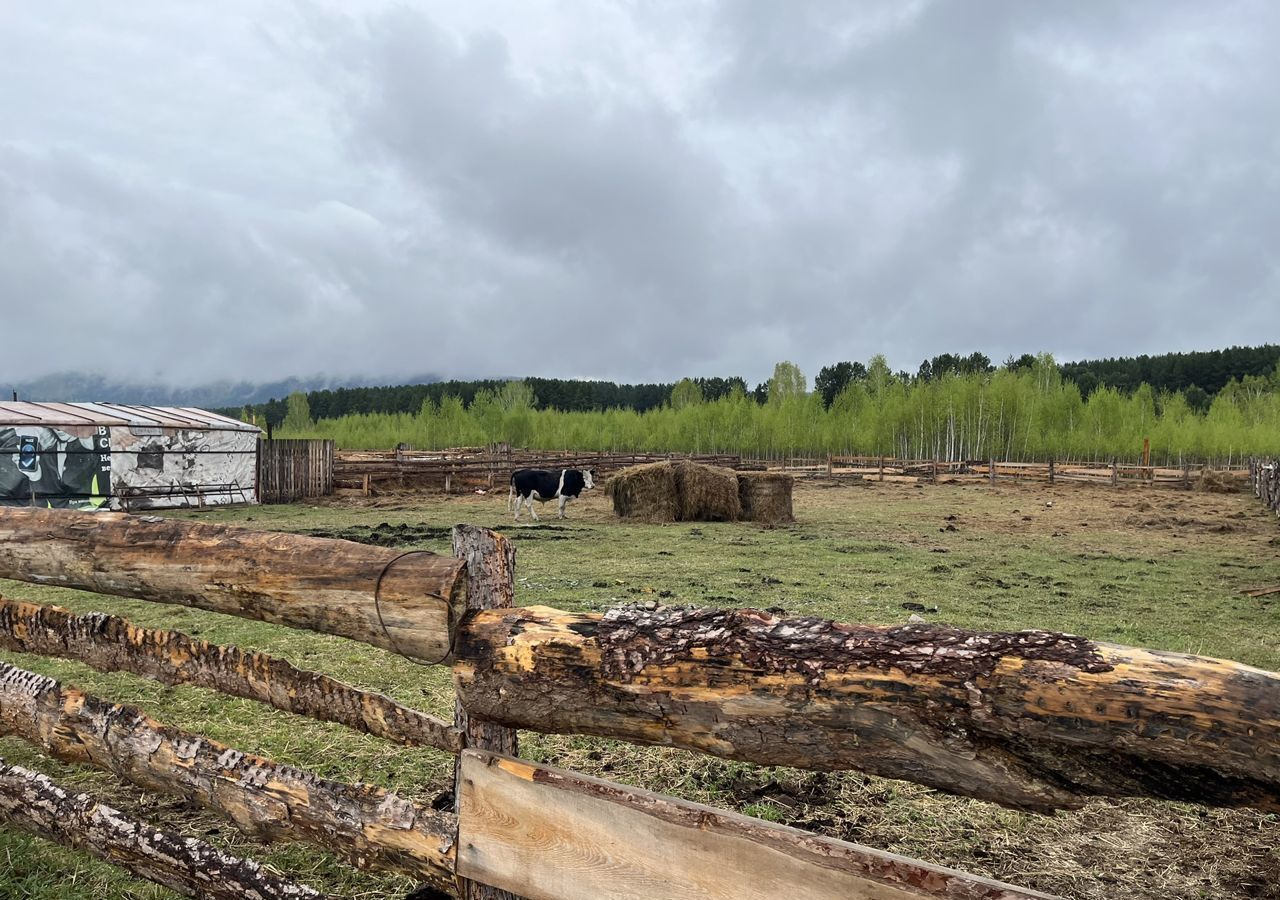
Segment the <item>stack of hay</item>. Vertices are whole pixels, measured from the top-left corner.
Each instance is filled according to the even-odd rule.
[[[790,475],[778,472],[737,472],[742,519],[773,525],[794,522],[792,495],[794,478]]]
[[[676,494],[675,472],[672,464],[664,462],[633,466],[623,469],[610,477],[605,486],[605,494],[612,500],[615,514],[621,517],[656,522],[676,522],[680,510]]]
[[[741,472],[679,460],[634,466],[616,473],[605,485],[605,494],[612,499],[615,513],[621,517],[657,522],[696,521],[732,521],[744,519],[775,524],[794,521],[791,509],[792,477],[781,473]]]

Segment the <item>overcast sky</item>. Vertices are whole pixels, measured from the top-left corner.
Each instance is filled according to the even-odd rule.
[[[1280,3],[1258,3],[758,2],[330,2],[0,0],[0,381],[71,370],[183,384],[222,378],[265,380],[292,375],[537,375],[633,381],[739,374],[756,383],[789,358],[812,377],[823,364],[884,353],[894,367],[914,370],[927,355],[981,350],[995,359],[1047,349],[1061,360],[1276,342],[1280,294]]]

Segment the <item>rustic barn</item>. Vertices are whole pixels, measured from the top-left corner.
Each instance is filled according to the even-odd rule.
[[[257,503],[256,470],[258,427],[194,408],[134,406],[109,403],[56,403],[0,402],[0,506],[135,509]]]

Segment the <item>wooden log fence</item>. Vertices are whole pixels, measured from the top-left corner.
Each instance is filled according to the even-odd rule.
[[[1043,461],[960,460],[909,460],[869,456],[830,456],[826,468],[826,474],[835,477],[851,477],[869,481],[949,482],[984,481],[994,484],[999,480],[1044,481],[1052,484],[1060,481],[1114,485],[1131,483],[1189,488],[1208,470],[1242,480],[1250,476],[1251,469],[1242,466],[1220,469],[1201,463],[1167,466],[1111,460],[1104,462],[1049,460]]]
[[[429,746],[456,753],[462,746],[461,732],[437,718],[394,702],[381,694],[360,690],[323,674],[301,670],[280,659],[230,646],[219,646],[178,632],[140,628],[117,616],[99,613],[78,616],[59,608],[0,599],[0,649],[76,660],[104,672],[131,672],[171,685],[189,684],[264,703],[282,711],[336,723],[408,746]]]
[[[0,822],[14,825],[53,842],[84,851],[142,878],[165,886],[185,896],[218,900],[324,900],[324,895],[313,889],[273,875],[255,862],[234,857],[199,840],[173,835],[99,802],[86,793],[71,793],[44,775],[0,761]]]
[[[684,457],[705,464],[738,469],[742,463],[740,456],[733,454],[684,455],[680,454],[530,453],[464,453],[417,451],[395,451],[383,453],[367,451],[339,451],[334,463],[334,484],[338,487],[359,489],[367,494],[376,489],[436,489],[448,491],[478,488],[490,490],[506,490],[512,471],[523,468],[590,468],[598,476],[604,476],[629,466]]]
[[[0,734],[17,736],[60,760],[102,768],[143,789],[178,794],[229,819],[240,830],[264,841],[303,841],[320,846],[360,868],[388,869],[407,873],[442,888],[452,887],[457,824],[455,816],[399,797],[375,786],[329,781],[220,744],[205,737],[155,722],[134,708],[108,702],[64,686],[52,679],[0,662]]]
[[[43,677],[0,663],[0,732],[23,737],[54,756],[105,768],[137,786],[191,797],[259,838],[303,840],[331,850],[357,866],[396,869],[445,891],[507,891],[518,897],[713,897],[1018,898],[1044,895],[515,759],[516,743],[483,748],[474,727],[595,735],[691,749],[726,758],[815,769],[858,769],[1034,811],[1078,806],[1092,796],[1143,796],[1280,811],[1280,676],[1228,661],[1121,647],[1051,632],[981,633],[928,625],[878,627],[774,616],[754,610],[615,609],[603,614],[568,613],[546,608],[508,608],[514,555],[500,535],[459,527],[453,559],[420,554],[402,558],[359,544],[110,514],[0,508],[0,577],[185,604],[344,636],[452,668],[461,714],[454,728],[413,714],[255,654],[138,628],[111,616],[80,617],[24,603],[0,603],[0,647],[77,658],[98,666],[235,691],[262,701],[312,683],[343,696],[349,725],[394,739],[395,723],[415,721],[460,758],[456,814],[424,807],[371,786],[335,784],[152,721],[138,711],[91,697]],[[319,716],[315,707],[290,700],[290,711]],[[387,585],[402,564],[412,576]]]
[[[1265,507],[1271,509],[1280,517],[1280,459],[1274,458],[1263,459],[1255,458],[1249,461],[1249,472],[1250,482],[1255,496],[1261,500]]]
[[[450,651],[449,620],[454,605],[465,598],[465,565],[457,560],[425,553],[409,553],[343,541],[117,513],[65,515],[63,510],[0,508],[0,572],[12,572],[20,579],[197,608],[345,637],[394,651],[420,661],[443,661]]]

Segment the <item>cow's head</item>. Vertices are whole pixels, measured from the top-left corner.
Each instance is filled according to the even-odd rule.
[[[583,470],[584,489],[591,489],[594,487],[593,474],[592,470],[588,469]]]

